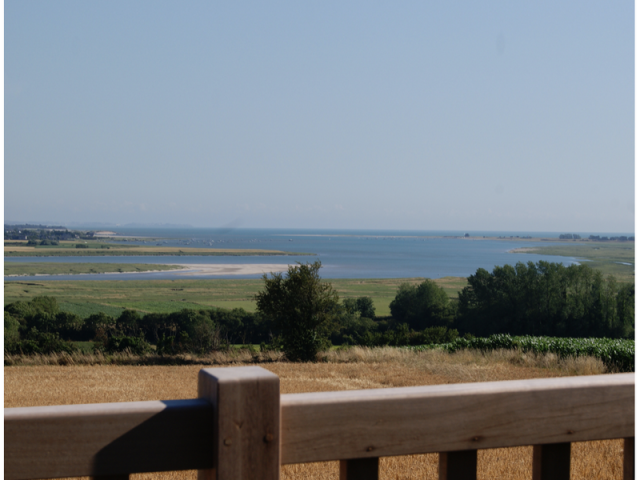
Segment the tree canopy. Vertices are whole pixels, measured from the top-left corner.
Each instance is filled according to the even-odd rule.
[[[417,286],[404,283],[399,286],[396,296],[390,305],[391,314],[394,320],[399,323],[406,323],[411,329],[422,330],[429,327],[450,325],[454,318],[454,312],[449,299],[443,288],[437,285],[434,281],[427,279]]]
[[[311,264],[301,264],[289,267],[285,275],[281,273],[272,273],[270,278],[264,274],[264,290],[256,294],[257,310],[268,319],[281,340],[283,350],[287,358],[292,361],[313,361],[319,351],[329,345],[328,335],[336,328],[336,319],[339,313],[338,295],[330,284],[321,280],[319,273],[321,262],[317,261]]]
[[[481,267],[475,274],[468,277],[468,285],[459,293],[458,328],[476,335],[488,335],[498,333],[508,333],[514,335],[536,335],[589,337],[634,338],[634,286],[625,284],[619,285],[613,277],[604,279],[601,273],[584,265],[573,265],[566,267],[559,263],[541,261],[536,263],[496,266],[491,273]]]

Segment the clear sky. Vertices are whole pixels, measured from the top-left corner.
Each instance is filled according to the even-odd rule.
[[[210,228],[230,224],[243,227],[497,230],[633,232],[634,228],[634,2],[554,1],[279,2],[6,0],[5,5],[5,221],[41,222],[177,223]]]

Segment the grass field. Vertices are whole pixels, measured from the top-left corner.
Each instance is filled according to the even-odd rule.
[[[514,253],[531,253],[547,255],[553,255],[574,257],[591,267],[602,272],[605,276],[612,275],[618,280],[624,282],[634,282],[635,254],[635,242],[617,242],[613,243],[595,242],[588,243],[579,243],[564,245],[532,247],[528,248],[519,248],[511,251]]]
[[[159,271],[174,270],[184,268],[178,265],[148,264],[133,264],[101,263],[5,263],[4,268],[4,276],[15,275],[22,276],[49,275],[90,274],[115,273],[134,272]]]
[[[272,250],[250,249],[230,249],[175,247],[136,245],[110,244],[98,241],[65,241],[56,246],[28,246],[26,241],[22,243],[14,241],[5,243],[4,255],[8,257],[69,256],[79,256],[83,257],[98,256],[184,256],[188,255],[207,256],[279,256],[302,255],[314,255],[309,253],[301,253]],[[75,248],[78,243],[86,244],[88,248]]]
[[[260,365],[281,377],[281,393],[346,390],[551,377],[601,373],[603,366],[594,359],[583,359],[579,362],[564,363],[551,356],[529,356],[516,352],[461,352],[454,354],[439,352],[410,353],[396,349],[356,349],[337,352],[323,363],[294,364],[285,362],[265,363]],[[197,373],[201,366],[95,366],[50,366],[4,367],[5,407],[135,401],[196,398]],[[622,440],[574,443],[572,447],[572,480],[593,479],[610,480],[622,478]],[[532,447],[479,450],[478,479],[531,479]],[[437,479],[438,454],[381,458],[381,479]],[[282,479],[339,479],[338,461],[284,466],[282,472]],[[132,475],[134,480],[196,480],[196,471]]]
[[[253,296],[264,287],[261,279],[249,280],[217,279],[195,280],[187,279],[138,281],[134,280],[66,281],[46,281],[38,282],[37,277],[32,280],[4,282],[5,305],[20,300],[28,300],[36,296],[46,295],[55,297],[61,305],[62,310],[78,314],[84,317],[100,311],[112,315],[126,308],[157,313],[178,311],[184,308],[206,308],[217,307],[229,309],[240,308],[253,312],[256,308]],[[424,280],[420,278],[400,279],[330,280],[341,298],[365,296],[373,298],[378,316],[390,315],[389,304],[395,296],[398,286],[404,282],[415,284]],[[466,283],[466,278],[446,277],[435,281],[442,286],[450,297],[457,298],[457,293]]]

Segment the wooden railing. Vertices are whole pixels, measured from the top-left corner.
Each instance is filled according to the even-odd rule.
[[[280,395],[279,377],[259,367],[206,368],[199,372],[198,399],[5,409],[5,476],[6,480],[86,476],[126,478],[130,473],[198,469],[200,479],[279,479],[281,464],[340,460],[340,479],[377,479],[379,457],[436,452],[440,453],[440,480],[476,479],[477,449],[534,445],[533,479],[569,479],[571,442],[624,438],[624,480],[633,479],[634,413],[634,374],[624,374],[370,390]]]

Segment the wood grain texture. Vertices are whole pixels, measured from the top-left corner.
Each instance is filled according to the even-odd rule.
[[[283,395],[281,399],[282,463],[286,464],[373,457],[480,449],[629,437],[634,435],[634,374],[606,375],[401,388]]]
[[[533,463],[532,467],[533,473],[533,480],[570,480],[571,450],[571,443],[556,443],[558,444],[535,445],[533,452]]]
[[[97,476],[89,477],[93,480],[129,480],[129,475],[127,474],[124,474],[120,475],[115,475]]]
[[[375,457],[373,458],[353,459],[340,461],[340,480],[378,480],[379,476],[379,458]]]
[[[623,480],[634,480],[635,476],[634,458],[635,448],[635,437],[624,438],[624,446],[623,469]]]
[[[476,480],[477,476],[477,450],[468,450],[464,451],[439,453],[439,480]]]
[[[58,406],[48,407],[10,408],[4,410],[5,452],[4,474],[6,479],[24,479],[87,476],[113,476],[141,472],[178,470],[210,467],[214,463],[209,446],[212,441],[212,409],[208,402],[201,400],[180,400]]]
[[[199,397],[210,401],[213,405],[214,415],[212,421],[214,435],[212,447],[214,468],[199,471],[199,479],[223,479],[246,480],[252,479],[271,480],[278,480],[280,471],[280,385],[278,376],[260,367],[205,368],[199,372],[198,393]]]

